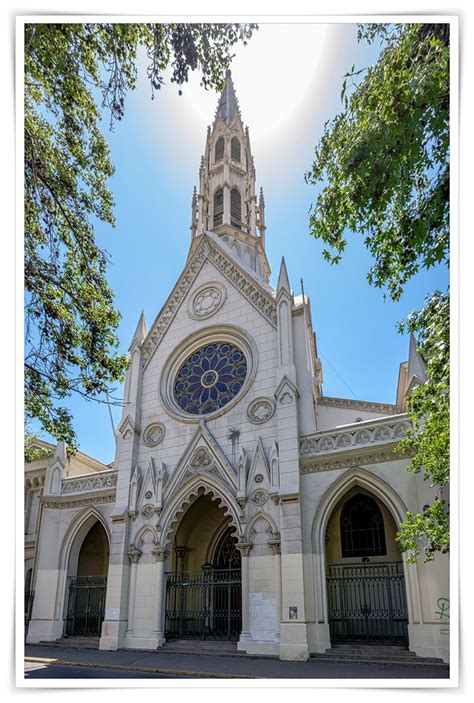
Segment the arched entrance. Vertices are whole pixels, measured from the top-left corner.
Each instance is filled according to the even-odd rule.
[[[165,638],[185,638],[237,640],[241,631],[241,556],[236,546],[237,538],[224,509],[218,506],[210,495],[200,495],[184,514],[175,532],[171,564],[173,568],[166,575],[166,609]]]
[[[68,592],[67,603],[67,613],[65,621],[65,635],[76,635],[96,637],[100,635],[101,626],[105,613],[105,604],[109,555],[109,545],[107,535],[100,521],[96,519],[91,526],[86,525],[86,535],[82,529],[77,536],[70,553],[67,588]]]
[[[368,490],[354,485],[336,504],[327,523],[325,538],[327,600],[331,643],[352,642],[362,642],[366,644],[406,644],[408,640],[407,633],[408,617],[403,563],[398,545],[395,539],[396,525],[392,515],[383,502]]]

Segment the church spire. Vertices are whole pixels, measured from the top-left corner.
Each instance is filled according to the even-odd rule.
[[[191,230],[193,240],[206,232],[212,231],[230,248],[243,265],[264,281],[268,282],[270,271],[265,252],[265,226],[263,193],[257,202],[255,182],[256,176],[248,129],[244,127],[231,74],[228,70],[224,88],[220,96],[213,124],[207,131],[205,151],[199,170],[199,189],[193,194]]]

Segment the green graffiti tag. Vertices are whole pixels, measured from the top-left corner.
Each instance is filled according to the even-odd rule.
[[[445,597],[440,597],[437,601],[437,606],[440,610],[435,611],[435,614],[439,615],[441,619],[449,619],[449,599]]]

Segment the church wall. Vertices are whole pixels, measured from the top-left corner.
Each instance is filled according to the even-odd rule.
[[[362,421],[371,420],[387,416],[386,412],[369,411],[355,407],[353,408],[347,408],[333,407],[324,405],[316,405],[317,427],[319,431],[336,428],[343,425],[356,423],[361,417]]]

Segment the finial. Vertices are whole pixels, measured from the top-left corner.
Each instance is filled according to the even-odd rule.
[[[278,279],[277,290],[279,291],[284,288],[290,293],[291,293],[290,285],[284,257],[282,257],[281,265]]]

